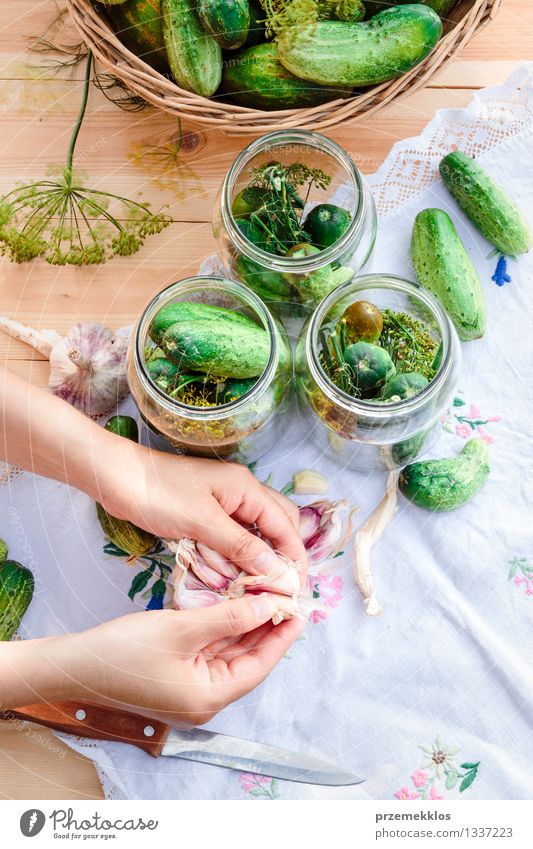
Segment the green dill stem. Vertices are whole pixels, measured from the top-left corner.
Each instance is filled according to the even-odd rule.
[[[344,354],[346,347],[346,320],[342,319],[340,323],[340,328],[339,332],[340,340],[340,346],[344,360]]]
[[[336,332],[331,334],[330,339],[334,354],[335,357],[340,367],[344,366],[344,359],[343,352],[340,345]]]
[[[335,365],[333,361],[329,347],[328,338],[325,330],[321,329],[319,334],[320,336],[322,347],[322,351],[327,369],[331,376],[335,368]]]
[[[119,221],[110,213],[94,201],[88,198],[78,191],[74,191],[73,193],[76,198],[88,205],[94,210],[102,215],[114,225],[119,231],[123,231],[125,229]]]
[[[175,397],[177,394],[179,392],[188,385],[192,383],[197,382],[203,380],[204,382],[206,378],[205,374],[201,376],[193,376],[188,379],[184,381],[171,393],[170,397]]]
[[[78,116],[72,135],[68,151],[65,172],[69,180],[72,174],[73,155],[76,143],[86,111],[92,68],[92,52],[89,50],[87,57],[85,74],[82,100]]]
[[[403,331],[411,341],[414,346],[417,351],[418,349],[418,344],[415,339],[413,335],[402,323],[399,319],[390,312],[388,312],[388,316],[392,323],[396,325],[396,327]]]

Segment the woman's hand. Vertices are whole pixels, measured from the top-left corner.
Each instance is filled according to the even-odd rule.
[[[265,542],[244,528],[256,526],[275,549],[300,565],[304,578],[306,565],[306,553],[299,534],[299,511],[291,501],[269,487],[258,482],[247,468],[237,464],[175,455],[154,451],[113,436],[113,463],[104,465],[104,489],[97,498],[112,515],[129,520],[160,537],[170,539],[190,537],[217,551],[251,574],[266,574],[279,571],[279,561],[274,552]]]
[[[63,637],[7,643],[0,646],[0,689],[3,709],[14,708],[39,701],[79,698],[153,716],[171,723],[202,724],[231,702],[245,695],[263,681],[301,632],[304,624],[298,617],[273,627],[270,621],[277,605],[268,594],[231,600],[205,609],[185,611],[166,610],[132,614],[116,619],[84,632]]]
[[[0,402],[4,401],[3,426],[0,430],[0,458],[38,474],[65,482],[84,491],[118,518],[125,518],[163,538],[190,537],[207,545],[253,575],[279,571],[279,563],[272,549],[262,540],[244,528],[255,525],[277,550],[302,566],[302,582],[305,576],[306,553],[298,532],[299,512],[291,501],[269,487],[259,483],[245,467],[234,464],[162,453],[135,444],[106,430],[55,396],[32,386],[7,370],[0,373]]]

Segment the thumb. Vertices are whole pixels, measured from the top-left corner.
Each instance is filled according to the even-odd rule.
[[[210,522],[197,531],[198,540],[224,556],[242,570],[252,575],[261,575],[278,574],[282,565],[280,559],[269,545],[259,537],[249,531],[229,516],[218,504]]]
[[[275,598],[270,593],[264,593],[259,595],[248,594],[240,598],[228,600],[208,607],[180,611],[179,615],[182,623],[187,622],[192,642],[203,647],[209,645],[217,640],[229,637],[238,637],[256,629],[270,620],[279,607]]]

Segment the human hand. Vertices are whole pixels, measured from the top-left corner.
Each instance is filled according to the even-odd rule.
[[[104,484],[98,498],[108,512],[117,517],[127,519],[160,537],[170,539],[190,537],[215,550],[250,574],[267,574],[279,571],[279,562],[273,548],[299,564],[303,582],[306,569],[306,553],[298,531],[300,514],[294,503],[273,489],[258,482],[246,467],[233,463],[174,455],[151,450],[110,434],[114,441],[112,458],[103,463]],[[257,527],[274,548],[245,528]]]
[[[257,596],[248,596],[198,610],[180,611],[165,610],[131,614],[111,621],[83,633],[69,636],[71,654],[77,658],[78,697],[150,715],[172,723],[203,724],[231,702],[243,696],[259,685],[287,651],[303,629],[305,623],[297,617],[273,627],[270,621],[277,604],[268,593]]]

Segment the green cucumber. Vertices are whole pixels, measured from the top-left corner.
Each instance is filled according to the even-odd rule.
[[[309,305],[316,305],[328,294],[340,285],[355,276],[353,270],[347,266],[336,266],[329,264],[307,273],[295,272],[284,272],[283,275],[286,281],[298,291],[300,302]],[[291,247],[287,255],[296,259],[319,254],[321,250],[314,245],[304,243]]]
[[[250,20],[247,37],[243,47],[250,47],[265,42],[266,38],[265,25],[265,12],[253,2],[249,2]]]
[[[431,8],[441,17],[445,16],[457,2],[457,0],[419,0],[420,5],[425,5]],[[378,13],[391,6],[391,3],[384,0],[365,0],[365,4],[368,18]],[[410,2],[410,0],[395,0],[394,5],[403,5]]]
[[[271,347],[269,338],[265,329],[256,324],[249,327],[242,325],[233,325],[229,322],[210,320],[179,321],[170,326],[164,335],[161,344],[167,356],[183,371],[200,371],[215,377],[226,377],[247,378],[260,376],[268,363]]]
[[[309,234],[314,245],[320,248],[325,248],[331,246],[341,238],[350,226],[351,220],[351,216],[348,210],[333,204],[324,203],[316,206],[311,210],[305,219],[303,226],[304,231]]]
[[[104,533],[112,543],[128,555],[131,560],[149,553],[155,546],[157,539],[153,534],[140,528],[128,520],[116,518],[105,510],[103,506],[97,502],[95,505],[98,521]],[[106,429],[120,436],[138,442],[138,430],[136,422],[130,416],[113,416],[106,424]]]
[[[225,382],[224,393],[222,399],[222,403],[227,404],[235,401],[239,399],[249,392],[257,382],[255,378],[251,378],[247,379],[231,379]]]
[[[446,186],[470,220],[478,229],[503,255],[514,256],[528,252],[533,245],[533,235],[527,223],[520,212],[502,188],[493,182],[481,166],[471,157],[460,151],[454,151],[443,157],[439,167],[441,176]]]
[[[201,320],[224,321],[248,327],[257,327],[256,322],[249,318],[233,310],[199,302],[182,301],[169,304],[161,308],[154,317],[149,328],[149,335],[154,342],[158,344],[169,327],[179,321]]]
[[[8,546],[6,542],[4,540],[0,539],[0,566],[7,560],[8,554]]]
[[[291,73],[303,79],[329,86],[364,87],[382,82],[400,76],[421,62],[434,48],[442,33],[442,22],[438,15],[427,6],[413,4],[387,9],[365,23],[347,23],[340,21],[319,21],[310,32],[302,30],[300,34],[291,29],[287,37],[279,39],[279,60]]]
[[[403,466],[408,462],[414,460],[419,454],[430,430],[425,430],[409,438],[398,443],[393,444],[391,448],[391,453],[392,459],[397,467]]]
[[[256,224],[247,219],[241,219],[237,221],[237,226],[241,233],[249,242],[263,250],[267,250],[268,247],[267,242],[267,238],[265,232],[259,228]]]
[[[112,543],[133,559],[144,556],[153,549],[157,541],[156,537],[149,532],[144,530],[127,520],[116,518],[106,511],[101,504],[96,503],[97,518],[104,533]]]
[[[375,394],[395,373],[396,369],[387,351],[382,347],[363,341],[359,341],[347,347],[344,351],[344,361],[350,367],[353,378],[353,382],[363,397]]]
[[[429,384],[428,379],[424,376],[415,372],[406,372],[396,375],[386,383],[380,395],[380,399],[385,400],[397,399],[404,400],[410,398],[418,394],[426,388]]]
[[[281,273],[266,268],[240,253],[233,262],[233,273],[265,301],[288,302],[292,301],[292,287],[284,278]]]
[[[115,415],[108,420],[105,426],[106,429],[117,435],[131,440],[137,443],[139,438],[138,431],[138,427],[136,422],[131,416]]]
[[[6,560],[0,567],[0,641],[10,640],[18,628],[23,617],[32,599],[34,590],[34,579],[31,571],[16,561]]]
[[[486,301],[479,277],[461,240],[450,217],[442,209],[425,209],[417,215],[413,229],[411,245],[411,252],[414,266],[420,283],[438,298],[454,324],[460,339],[466,341],[482,337],[485,331],[486,317]]]
[[[221,47],[213,37],[204,31],[193,0],[162,0],[163,32],[169,64],[176,82],[181,88],[208,98],[218,89],[222,76],[222,58]]]
[[[168,71],[168,62],[163,33],[161,9],[161,0],[129,0],[110,9],[109,14],[115,31],[121,42],[133,53],[141,58],[148,64],[163,73]]]
[[[404,496],[420,507],[433,511],[449,511],[461,506],[472,498],[483,486],[488,476],[490,469],[489,449],[482,439],[470,439],[456,458],[424,461],[406,466],[401,473],[399,479],[399,487]]]
[[[313,81],[308,82],[293,75],[279,62],[277,45],[273,43],[264,43],[247,48],[226,61],[223,76],[222,87],[225,92],[231,95],[233,101],[242,106],[266,110],[283,109],[319,105],[335,99],[347,97],[351,94],[351,86],[322,86]]]
[[[198,0],[198,14],[205,31],[213,36],[222,48],[230,50],[239,48],[246,42],[250,20],[250,10],[248,0]]]
[[[179,370],[171,361],[164,357],[157,357],[147,362],[147,370],[152,380],[164,391],[168,390],[175,381],[179,374]]]
[[[261,207],[267,198],[268,190],[258,186],[251,185],[246,187],[236,195],[232,203],[232,213],[235,219],[242,218],[247,218]]]

